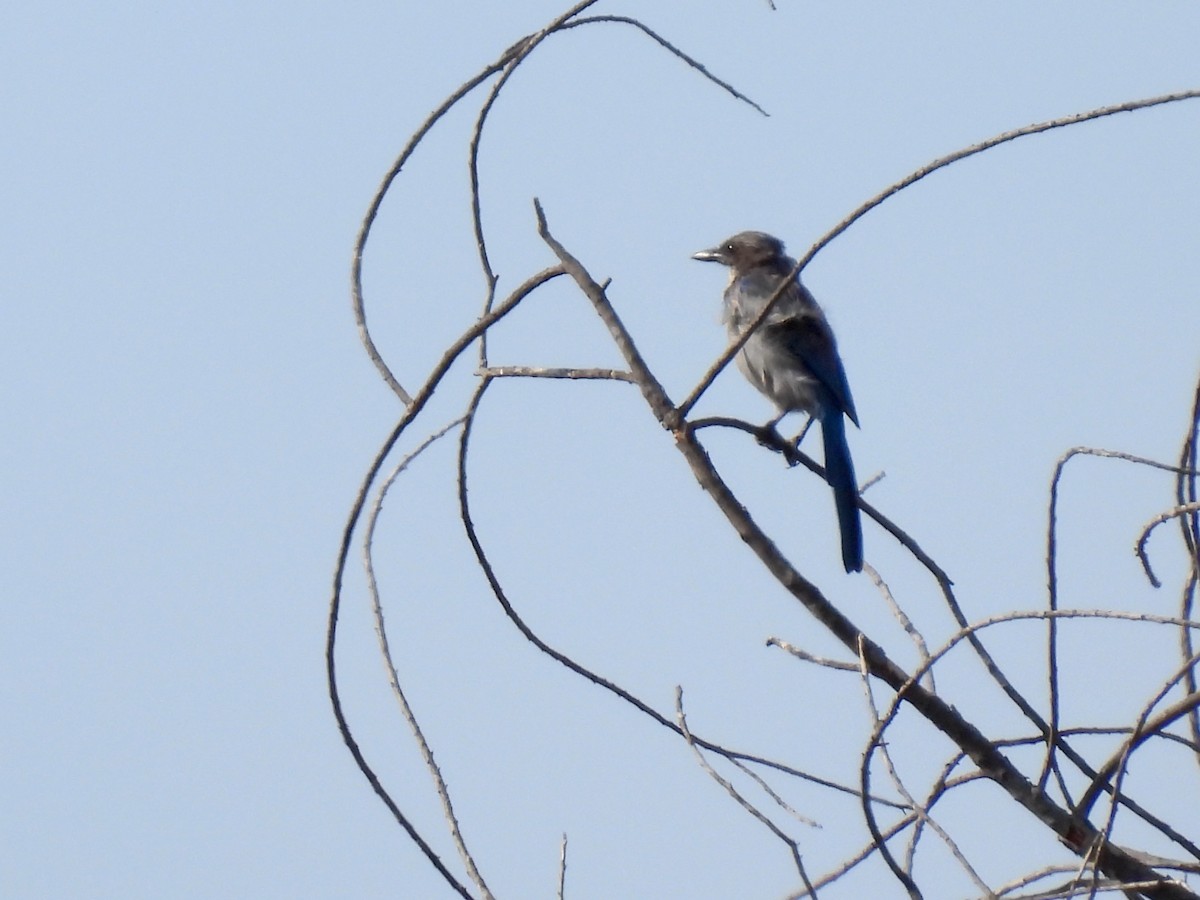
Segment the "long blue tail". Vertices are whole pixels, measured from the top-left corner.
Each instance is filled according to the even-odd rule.
[[[845,569],[848,573],[861,571],[863,564],[863,547],[860,517],[857,501],[858,494],[857,483],[845,433],[845,423],[842,410],[831,404],[833,408],[821,417],[822,432],[824,447],[824,460],[828,481],[833,491],[840,533],[842,553]]]

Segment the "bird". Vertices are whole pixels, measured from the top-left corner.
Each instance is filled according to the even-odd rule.
[[[816,299],[797,277],[790,277],[797,262],[786,254],[782,240],[761,231],[743,231],[714,247],[694,253],[692,259],[719,263],[730,268],[730,280],[724,292],[722,318],[731,340],[742,336],[784,282],[783,293],[764,322],[751,335],[736,355],[736,364],[747,380],[776,406],[780,414],[766,426],[772,429],[788,412],[803,411],[821,424],[826,475],[833,493],[839,526],[843,563],[847,573],[861,571],[863,564],[863,545],[856,476],[846,437],[845,418],[859,426],[857,413],[832,329]]]

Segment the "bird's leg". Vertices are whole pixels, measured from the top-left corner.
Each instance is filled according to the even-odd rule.
[[[759,444],[782,453],[789,467],[797,465],[800,459],[799,446],[812,425],[814,418],[811,414],[807,414],[806,421],[798,434],[790,440],[784,439],[777,429],[778,424],[786,413],[785,411],[759,428],[756,438]]]
[[[791,442],[794,449],[798,451],[800,445],[814,421],[814,417],[808,413],[806,420],[803,426],[799,432]]]

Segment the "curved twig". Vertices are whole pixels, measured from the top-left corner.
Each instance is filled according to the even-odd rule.
[[[1177,518],[1191,516],[1200,511],[1200,502],[1192,502],[1183,504],[1156,516],[1145,525],[1135,545],[1135,552],[1142,565],[1143,570],[1152,586],[1157,589],[1162,587],[1161,581],[1157,578],[1152,569],[1146,550],[1146,545],[1154,529],[1159,525]]]
[[[565,23],[556,30],[564,31],[585,24],[606,22],[628,24],[640,30],[672,54],[700,73],[705,78],[729,93],[736,99],[749,105],[765,117],[769,117],[769,113],[757,103],[739,91],[730,84],[715,76],[699,61],[680,50],[660,35],[636,19],[619,15],[599,15],[580,18],[572,22]]]
[[[492,900],[492,895],[464,840],[448,789],[428,742],[402,687],[392,655],[385,625],[381,599],[374,568],[372,549],[373,539],[384,500],[397,479],[419,455],[464,421],[461,417],[450,422],[427,437],[421,444],[398,463],[381,484],[367,517],[363,540],[363,560],[378,642],[388,676],[389,684],[400,706],[401,714],[412,732],[425,765],[433,780],[452,838],[470,878],[480,890],[482,897]]]
[[[356,237],[352,258],[351,283],[352,306],[360,338],[369,357],[386,383],[407,407],[412,401],[412,397],[399,383],[380,354],[367,325],[362,284],[362,263],[364,251],[380,207],[391,186],[416,148],[437,122],[464,97],[506,65],[519,46],[514,44],[500,59],[486,67],[459,88],[431,114],[412,136],[385,176],[373,196]]]

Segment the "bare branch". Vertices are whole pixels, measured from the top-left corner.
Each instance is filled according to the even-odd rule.
[[[479,889],[483,897],[492,900],[492,896],[462,836],[460,827],[444,778],[402,687],[390,649],[372,556],[373,538],[385,497],[396,480],[421,453],[451,430],[463,423],[465,418],[461,417],[447,424],[429,436],[414,450],[403,458],[382,483],[367,518],[363,542],[363,559],[378,641],[388,676],[389,684],[399,704],[402,715],[413,734],[426,767],[432,778],[450,830],[451,836],[470,877]]]

